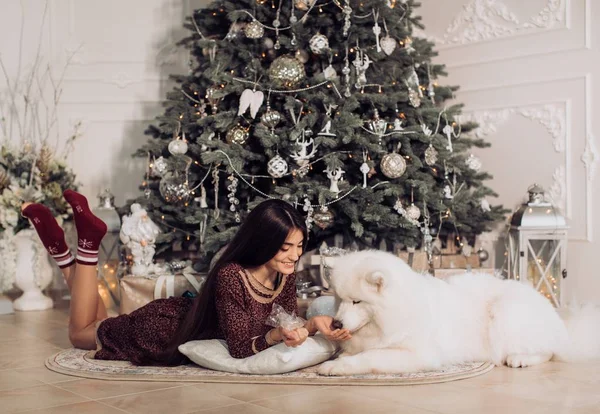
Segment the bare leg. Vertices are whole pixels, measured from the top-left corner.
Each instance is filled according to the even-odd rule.
[[[72,278],[76,272],[77,264],[73,262],[73,265],[65,268],[62,268],[61,271],[64,277],[68,287],[69,291],[72,292]],[[97,308],[96,317],[97,321],[102,321],[108,317],[107,311],[105,305],[98,292],[98,297],[97,302],[98,304]]]
[[[99,320],[97,317],[98,313],[98,309],[102,301],[98,294],[96,265],[87,265],[77,264],[73,277],[71,278],[71,302],[69,328],[69,338],[71,342],[76,348],[85,349],[96,349],[96,325]]]

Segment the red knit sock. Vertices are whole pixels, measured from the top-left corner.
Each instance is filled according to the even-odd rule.
[[[23,216],[27,217],[33,225],[37,232],[44,246],[48,252],[54,259],[60,268],[65,268],[70,266],[74,263],[75,259],[71,253],[69,248],[65,241],[64,232],[57,222],[48,208],[40,204],[29,204],[22,212]]]
[[[72,190],[66,190],[63,194],[68,203],[72,206],[78,237],[77,263],[87,265],[96,265],[98,261],[98,253],[101,241],[107,231],[107,227],[105,223],[93,214],[90,209],[86,198],[82,195]]]

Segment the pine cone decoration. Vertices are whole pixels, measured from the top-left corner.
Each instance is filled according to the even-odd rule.
[[[50,148],[45,145],[40,149],[36,162],[36,166],[40,172],[40,176],[43,182],[45,182],[48,180],[50,167],[53,158],[53,154]]]
[[[0,191],[2,191],[2,190],[10,185],[10,179],[9,175],[6,170],[2,167],[0,167]]]

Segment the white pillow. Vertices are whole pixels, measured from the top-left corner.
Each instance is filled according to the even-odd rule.
[[[216,339],[191,341],[178,346],[179,351],[185,355],[196,364],[209,369],[234,373],[253,374],[275,374],[286,373],[318,364],[327,360],[334,355],[337,350],[336,345],[321,335],[317,335],[307,338],[303,344],[296,348],[288,347],[283,343],[278,344],[249,357],[241,359],[231,357],[225,341]]]

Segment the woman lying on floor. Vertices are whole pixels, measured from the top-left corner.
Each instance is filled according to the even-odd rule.
[[[300,346],[308,336],[319,331],[329,339],[337,341],[350,339],[350,333],[344,329],[331,330],[332,317],[317,316],[309,320],[303,327],[290,331],[281,327],[271,329],[265,322],[274,304],[280,305],[289,313],[298,313],[294,269],[302,252],[307,233],[303,219],[292,206],[282,200],[269,200],[258,205],[249,215],[210,272],[201,292],[196,298],[178,297],[155,300],[128,315],[109,318],[97,290],[97,277],[96,270],[100,243],[107,230],[105,223],[91,213],[85,196],[67,189],[63,195],[73,209],[78,238],[77,257],[73,257],[65,241],[63,232],[48,208],[40,204],[25,203],[21,213],[30,220],[47,250],[60,267],[71,292],[69,338],[74,347],[91,350],[96,349],[95,359],[126,360],[138,365],[178,365],[190,362],[177,349],[179,345],[192,340],[207,339],[225,339],[231,355],[235,358],[248,357],[281,342],[293,347]]]

